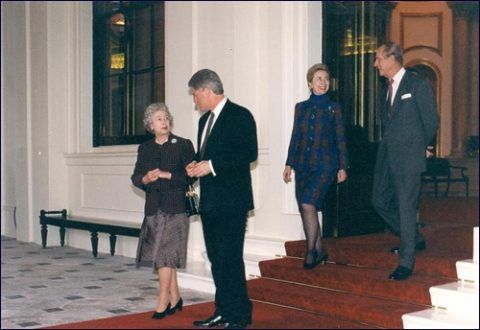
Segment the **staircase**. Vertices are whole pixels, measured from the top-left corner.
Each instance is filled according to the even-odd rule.
[[[479,230],[476,226],[474,230],[473,259],[458,261],[456,264],[458,279],[457,281],[437,286],[430,287],[431,302],[434,307],[417,312],[403,315],[403,323],[405,329],[424,329],[428,328],[445,329],[479,329],[479,266],[478,253],[479,249],[478,234]]]
[[[286,256],[278,259],[261,261],[259,265],[261,276],[248,282],[249,293],[252,300],[322,317],[322,321],[310,323],[308,328],[403,328],[478,328],[478,255],[471,260],[473,246],[478,252],[478,228],[474,246],[471,229],[478,223],[478,200],[472,199],[465,205],[465,199],[444,199],[442,205],[450,203],[449,209],[457,210],[457,218],[452,219],[449,212],[438,213],[436,209],[426,205],[421,206],[420,219],[425,226],[422,231],[426,238],[427,250],[417,253],[415,273],[406,281],[392,281],[387,278],[397,265],[397,256],[389,252],[390,248],[399,243],[398,238],[386,233],[350,237],[325,239],[324,243],[329,253],[329,262],[312,270],[302,269],[305,241],[294,241],[285,243]],[[472,274],[464,269],[477,270]]]
[[[464,197],[422,199],[419,210],[419,222],[423,225],[421,231],[426,236],[427,250],[417,253],[415,272],[407,281],[391,281],[387,276],[397,267],[397,256],[389,252],[391,247],[399,244],[399,239],[388,233],[383,233],[349,237],[324,239],[324,244],[330,254],[327,265],[320,265],[312,270],[302,269],[305,241],[292,241],[284,244],[279,241],[268,241],[253,237],[246,239],[245,250],[246,274],[255,277],[248,281],[249,294],[260,314],[268,316],[255,319],[252,328],[315,328],[319,329],[344,328],[478,328],[478,226],[478,198],[462,198]],[[186,271],[179,274],[180,286],[213,293],[215,289],[209,270],[209,263],[198,262],[188,265]],[[286,255],[276,259],[270,259],[275,255]],[[266,251],[259,256],[257,251]],[[472,260],[472,246],[474,251]]]

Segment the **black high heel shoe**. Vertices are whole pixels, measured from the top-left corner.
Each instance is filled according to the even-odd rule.
[[[167,316],[169,310],[171,306],[171,304],[169,303],[166,308],[163,312],[157,312],[155,311],[152,316],[153,319],[162,319],[166,316]]]
[[[319,256],[318,254],[315,250],[313,253],[314,257],[313,260],[315,260],[311,263],[309,263],[305,262],[303,266],[306,269],[312,269],[321,263],[322,264],[326,264],[326,263],[328,260],[328,253],[322,252]]]
[[[316,262],[318,259],[318,254],[316,250],[309,250],[306,255],[305,257],[305,261],[303,267],[306,269],[311,269],[315,267],[316,266]],[[307,262],[307,260],[311,260],[313,262]]]
[[[319,258],[319,263],[324,264],[326,264],[328,260],[328,253],[324,252],[323,251]]]
[[[182,311],[183,305],[183,300],[184,299],[180,298],[176,305],[168,309],[167,312],[168,315],[174,314],[177,310],[180,311]]]

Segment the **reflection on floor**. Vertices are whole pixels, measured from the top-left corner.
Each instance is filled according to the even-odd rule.
[[[98,258],[93,258],[90,251],[66,247],[48,247],[44,250],[37,244],[16,241],[15,239],[1,236],[1,286],[1,328],[17,329],[34,328],[113,316],[118,315],[151,310],[155,309],[158,286],[157,278],[150,268],[136,268],[132,258],[99,254]],[[212,295],[183,288],[181,292],[185,305],[214,300]]]

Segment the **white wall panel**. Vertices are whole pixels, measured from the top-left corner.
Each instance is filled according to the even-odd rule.
[[[140,190],[132,185],[129,175],[114,174],[106,173],[83,173],[81,176],[81,207],[84,208],[104,210],[124,212],[137,212],[142,211],[144,202],[144,193]]]
[[[303,234],[293,192],[294,184],[284,185],[282,175],[293,121],[294,105],[308,96],[305,74],[308,66],[321,56],[321,43],[318,39],[321,34],[321,5],[308,2],[221,2],[210,1],[192,2],[188,1],[172,2],[166,1],[166,102],[175,117],[174,133],[191,139],[195,145],[199,114],[195,112],[191,97],[188,93],[187,82],[194,72],[202,68],[209,68],[218,72],[224,83],[226,97],[250,109],[256,119],[259,145],[259,159],[252,167],[255,208],[248,225],[248,236],[255,239],[278,240],[300,239]],[[48,30],[32,42],[33,54],[43,54],[48,64],[45,72],[39,69],[34,71],[47,76],[47,85],[39,79],[32,79],[31,88],[40,92],[32,103],[33,117],[42,122],[42,128],[30,130],[34,141],[30,157],[40,168],[31,167],[39,182],[48,182],[48,196],[39,185],[31,189],[34,204],[43,208],[65,208],[73,215],[141,224],[143,213],[144,194],[130,183],[130,179],[136,159],[137,145],[92,148],[92,15],[91,2],[44,2],[38,9],[47,7],[46,14],[38,10],[31,16],[32,22]],[[189,255],[196,257],[204,250],[201,222],[192,222],[189,240]],[[90,250],[89,233],[69,229],[67,236],[69,245]],[[117,253],[133,256],[136,249],[136,239],[119,237],[117,245]],[[22,108],[16,115],[11,112],[3,117],[12,118],[18,125],[26,115]],[[108,252],[108,239],[99,239],[99,250]],[[13,189],[2,201],[15,200],[16,193]],[[17,91],[20,102],[3,101],[18,107],[25,102]],[[11,155],[25,161],[27,152]],[[45,103],[40,109],[35,107],[36,99]],[[47,90],[47,100],[43,96],[42,88]],[[30,227],[38,218],[28,220]],[[12,161],[6,165],[13,167],[16,161]],[[24,143],[13,151],[25,148]],[[21,190],[19,195],[26,196],[26,191]],[[15,184],[14,188],[21,189],[22,185]],[[7,78],[5,84],[14,83]],[[19,141],[27,137],[23,133]],[[36,215],[37,209],[29,212]],[[49,46],[42,50],[41,45]]]

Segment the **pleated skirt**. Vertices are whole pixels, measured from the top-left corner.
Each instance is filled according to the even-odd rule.
[[[186,264],[187,247],[189,227],[189,219],[185,213],[175,214],[168,214],[159,210],[156,215],[145,217],[141,229],[137,251],[137,255],[136,259],[137,267],[144,266],[153,266],[154,273],[158,268],[166,267],[175,268],[185,268]]]

